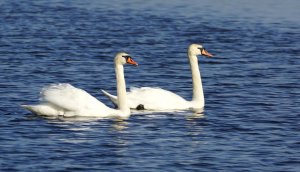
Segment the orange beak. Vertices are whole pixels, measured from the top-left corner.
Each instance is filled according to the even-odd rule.
[[[213,57],[214,56],[207,51],[208,50],[202,49],[202,53],[201,51],[202,55],[209,57]]]
[[[133,65],[138,66],[138,63],[133,60],[132,58],[128,58],[126,62],[129,64]]]

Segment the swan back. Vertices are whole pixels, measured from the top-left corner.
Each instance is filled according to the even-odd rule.
[[[130,100],[129,104],[130,106],[135,108],[140,104],[144,105],[144,108],[148,110],[161,110],[182,109],[186,109],[190,107],[190,103],[180,96],[171,92],[167,90],[162,89],[158,87],[154,87],[154,88],[150,87],[146,87],[136,88],[133,87],[129,93],[128,94],[128,99]]]
[[[41,99],[44,101],[54,105],[63,109],[67,111],[78,112],[84,112],[88,113],[95,112],[102,112],[109,109],[107,106],[102,103],[85,91],[81,89],[73,87],[72,85],[63,83],[61,84],[52,84],[42,89],[41,94]],[[85,115],[89,115],[91,114],[87,114]]]

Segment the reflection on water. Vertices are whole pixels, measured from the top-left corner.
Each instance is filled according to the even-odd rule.
[[[186,114],[186,118],[187,120],[191,120],[205,118],[204,112],[200,113],[198,113]]]
[[[111,125],[115,130],[120,131],[125,129],[128,128],[128,122],[125,120],[121,118],[106,118],[86,117],[71,117],[55,116],[57,117],[49,116],[38,116],[40,117],[48,120],[49,123],[56,124],[63,126],[68,126],[67,129],[67,130],[78,131],[87,131],[92,129],[88,126],[100,125],[98,124],[105,123],[107,126],[107,122],[111,122]],[[69,126],[73,126],[74,127],[69,127]],[[76,124],[74,125],[71,124]]]
[[[52,130],[59,133],[52,135],[52,137],[64,143],[81,144],[85,143],[86,144],[96,144],[98,141],[97,135],[101,136],[105,132],[111,133],[110,140],[114,140],[112,144],[123,145],[127,142],[121,138],[123,138],[124,130],[128,129],[128,122],[124,120],[120,119],[106,119],[92,118],[74,117],[70,118],[60,117],[58,118],[40,117],[38,118],[45,119],[47,123],[51,125]],[[67,136],[62,136],[63,133],[67,133]]]
[[[121,131],[128,128],[128,122],[123,120],[114,120],[113,124],[112,125],[113,128],[118,131]]]

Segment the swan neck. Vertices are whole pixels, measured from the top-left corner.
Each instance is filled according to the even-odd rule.
[[[199,106],[204,106],[204,96],[202,84],[201,76],[198,63],[198,59],[197,56],[190,53],[188,53],[189,60],[190,62],[190,66],[192,74],[193,93],[193,96],[192,101],[196,103],[198,107]]]
[[[116,62],[115,67],[116,76],[117,86],[117,91],[118,103],[118,107],[121,112],[121,117],[129,117],[130,113],[130,109],[127,103],[126,86],[124,74],[124,68],[122,64],[117,64]]]

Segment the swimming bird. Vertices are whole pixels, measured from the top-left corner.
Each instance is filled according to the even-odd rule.
[[[127,64],[131,64],[137,66],[138,64],[133,60],[131,56],[126,53],[122,52],[115,55],[114,61],[117,89],[117,94],[119,98],[116,102],[118,109],[114,109],[110,108],[82,89],[78,88],[66,83],[52,84],[43,88],[40,95],[42,100],[41,104],[33,105],[20,105],[24,108],[30,111],[35,114],[39,115],[50,116],[58,116],[71,117],[75,116],[84,117],[102,117],[100,118],[113,117],[128,118],[130,115],[130,109],[127,104],[126,85],[124,75],[124,70],[123,65]]]
[[[193,96],[191,101],[186,100],[180,96],[170,91],[160,88],[146,87],[136,88],[132,88],[130,92],[127,93],[128,99],[128,104],[131,109],[142,110],[162,111],[167,110],[180,110],[191,109],[198,110],[203,109],[205,104],[204,100],[204,96],[202,82],[199,68],[198,64],[198,60],[197,56],[202,55],[208,57],[213,57],[213,55],[208,52],[202,45],[198,44],[191,44],[188,48],[188,59],[189,59],[192,76]],[[118,101],[118,97],[111,94],[103,90],[102,91],[106,97],[107,96],[116,106]]]

